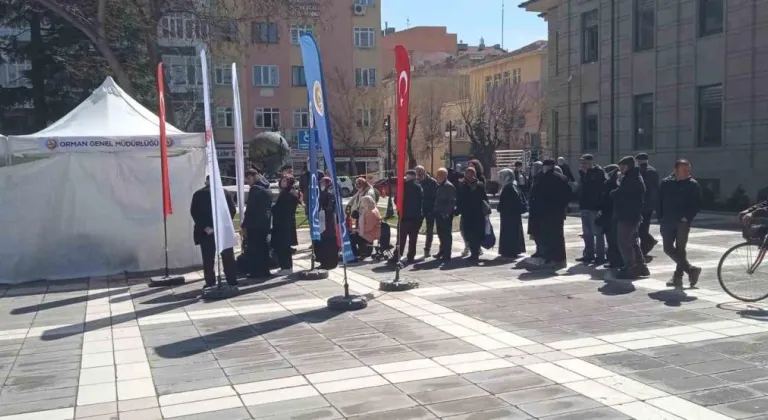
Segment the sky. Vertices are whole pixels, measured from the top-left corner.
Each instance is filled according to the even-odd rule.
[[[547,40],[547,23],[535,13],[525,11],[517,6],[524,0],[379,0],[382,10],[382,30],[386,24],[399,30],[416,26],[446,26],[449,33],[456,33],[459,39],[470,45],[479,45],[480,38],[484,37],[486,45],[502,44],[501,11],[502,1],[504,1],[504,49],[513,50],[537,40]]]

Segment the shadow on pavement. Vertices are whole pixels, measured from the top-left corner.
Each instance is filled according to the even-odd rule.
[[[87,290],[85,295],[78,296],[61,300],[53,301],[12,309],[10,314],[15,315],[22,315],[46,310],[59,308],[74,304],[86,302],[90,299],[97,299],[116,294],[124,293],[128,291],[128,288],[121,288],[123,289],[111,290],[113,291],[105,290],[106,291],[88,295]]]
[[[661,290],[654,292],[648,293],[648,295],[651,299],[663,302],[666,306],[677,307],[684,303],[692,302],[698,299],[697,297],[686,294],[684,290]]]

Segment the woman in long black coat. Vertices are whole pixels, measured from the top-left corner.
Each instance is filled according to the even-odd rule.
[[[476,172],[473,167],[468,167],[465,173],[465,181],[459,186],[458,202],[459,212],[461,215],[464,232],[464,238],[468,245],[471,254],[469,258],[470,261],[477,261],[479,258],[481,245],[485,235],[485,218],[490,212],[490,207],[484,184],[477,179]]]
[[[500,182],[503,186],[500,196],[497,209],[500,215],[501,226],[498,239],[499,247],[499,256],[507,258],[515,258],[526,251],[525,244],[522,216],[527,210],[525,201],[514,180],[514,172],[509,169],[502,169],[499,173]]]
[[[320,269],[330,270],[337,267],[339,260],[339,249],[337,244],[336,225],[336,208],[334,196],[331,190],[332,183],[330,178],[325,177],[320,181],[319,204],[319,210],[321,214],[321,240],[313,242],[316,260]]]
[[[297,238],[295,214],[297,206],[299,205],[299,198],[298,194],[293,187],[295,182],[293,176],[287,175],[280,180],[280,192],[276,201],[272,208],[272,221],[271,244],[280,265],[281,271],[279,274],[290,274],[292,271],[292,247],[298,244]]]

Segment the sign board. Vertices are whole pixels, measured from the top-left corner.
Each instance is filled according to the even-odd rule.
[[[296,131],[298,146],[298,150],[305,151],[309,150],[310,133],[310,129],[301,129]],[[317,150],[320,150],[319,141]]]

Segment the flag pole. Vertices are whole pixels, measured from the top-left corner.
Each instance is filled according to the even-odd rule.
[[[183,275],[171,276],[169,268],[167,219],[169,214],[172,214],[168,168],[168,143],[166,131],[165,106],[164,95],[164,71],[162,61],[157,65],[158,103],[158,108],[160,144],[161,182],[163,225],[164,253],[164,275],[150,278],[149,287],[172,286],[185,284],[185,279]]]

